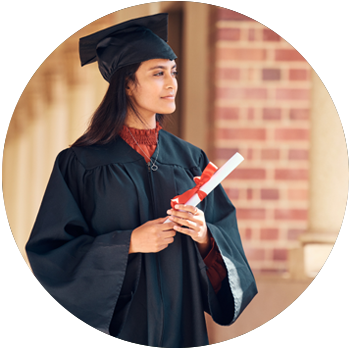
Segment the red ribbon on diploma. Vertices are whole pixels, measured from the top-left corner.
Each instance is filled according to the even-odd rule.
[[[194,177],[194,181],[196,184],[196,186],[180,195],[176,196],[172,199],[171,200],[171,207],[174,208],[176,204],[185,204],[193,195],[197,194],[199,197],[201,201],[208,195],[204,192],[200,190],[201,185],[202,186],[210,180],[214,173],[218,170],[217,166],[210,162],[206,167],[203,172],[201,176]]]

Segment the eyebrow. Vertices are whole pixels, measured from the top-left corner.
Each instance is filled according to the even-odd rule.
[[[167,69],[167,67],[165,66],[160,65],[153,67],[148,70],[161,69]],[[176,63],[175,65],[170,68],[173,69],[177,67]]]

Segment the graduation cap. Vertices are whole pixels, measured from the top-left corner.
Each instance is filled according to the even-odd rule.
[[[167,43],[168,37],[168,13],[162,13],[160,14],[138,18],[121,23],[84,37],[80,38],[79,43],[79,49],[81,64],[83,66],[97,61],[101,73],[105,80],[110,81],[112,75],[120,68],[129,65],[153,59],[166,59],[173,60],[178,58]]]

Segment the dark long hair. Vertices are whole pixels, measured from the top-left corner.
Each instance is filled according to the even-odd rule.
[[[136,116],[142,121],[143,121],[137,112],[132,100],[128,96],[126,93],[126,86],[128,82],[137,83],[136,76],[135,74],[141,63],[138,63],[121,68],[114,73],[111,79],[110,84],[102,101],[92,116],[88,127],[84,134],[75,141],[71,146],[86,146],[96,144],[105,144],[110,142],[116,138],[121,131],[125,121],[128,109],[131,109]],[[160,114],[156,114],[156,119],[162,126],[165,116]]]

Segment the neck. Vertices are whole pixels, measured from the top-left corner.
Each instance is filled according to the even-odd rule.
[[[154,114],[147,117],[141,117],[140,116],[141,120],[133,113],[128,113],[125,120],[124,124],[129,127],[137,129],[152,129],[156,128],[156,115]]]

